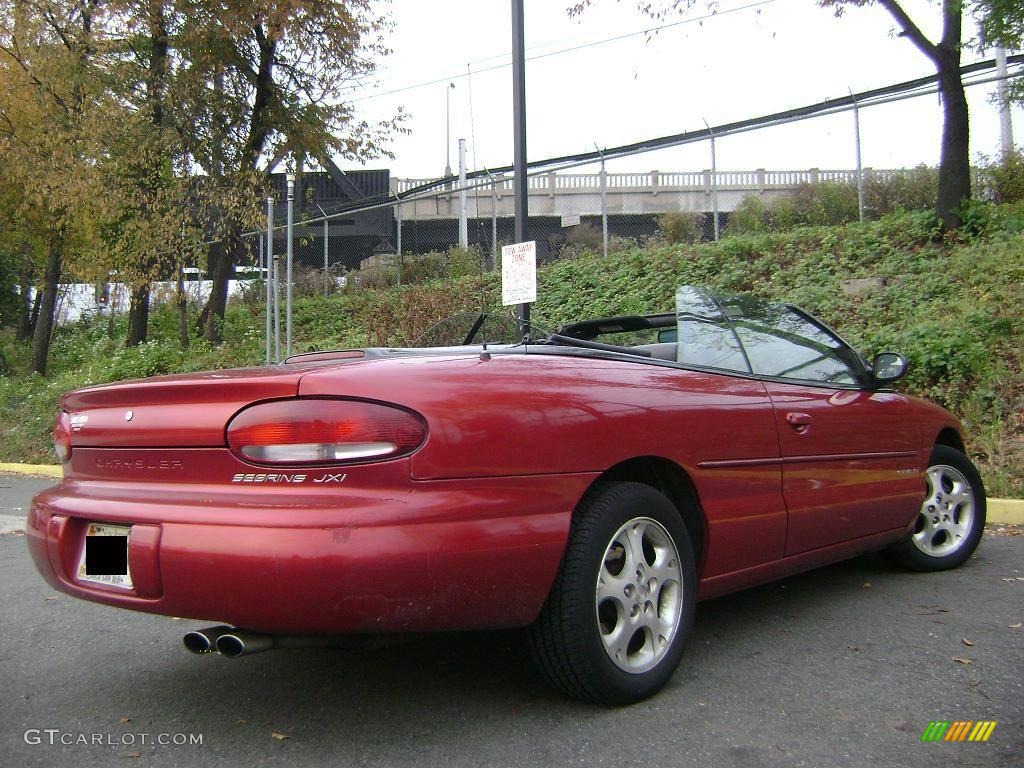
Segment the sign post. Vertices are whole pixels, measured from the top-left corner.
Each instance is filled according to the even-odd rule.
[[[531,241],[503,246],[501,263],[502,279],[502,306],[527,305],[536,301],[537,293],[536,266],[536,241]]]

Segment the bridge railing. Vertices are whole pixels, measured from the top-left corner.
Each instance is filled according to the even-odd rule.
[[[707,190],[714,186],[721,190],[776,190],[791,189],[801,185],[827,182],[853,184],[857,181],[857,171],[848,169],[823,169],[812,168],[804,170],[771,170],[767,169],[718,171],[712,180],[712,171],[677,171],[665,172],[654,170],[648,172],[608,173],[606,177],[606,190],[619,192],[628,191],[643,192]],[[551,173],[529,176],[528,188],[531,193],[564,194],[581,193],[592,194],[601,191],[600,173],[578,174]],[[432,180],[394,178],[392,182],[393,192],[402,193]],[[886,181],[907,171],[895,169],[864,169],[864,176]],[[494,177],[494,188],[499,197],[512,192],[512,177],[499,175]],[[492,186],[488,184],[468,193],[490,196]],[[453,186],[452,193],[457,192],[457,186]]]

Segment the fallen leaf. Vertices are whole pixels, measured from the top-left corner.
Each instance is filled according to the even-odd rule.
[[[974,646],[975,644],[974,642],[967,639],[968,638],[964,638],[963,637],[962,642],[965,646]]]
[[[272,737],[280,741],[286,740],[290,738],[288,735],[276,732],[272,732]]]
[[[1022,622],[1018,622],[1018,623],[1010,625],[1008,625],[1008,628],[1015,629],[1020,629],[1022,626]]]
[[[139,752],[130,752],[122,755],[122,757],[131,758],[137,758],[141,757],[141,753]]]
[[[869,582],[865,582],[863,585],[863,588],[866,589],[870,589],[872,586],[873,585]]]
[[[127,716],[123,716],[120,721],[122,724],[126,724],[130,722],[131,722],[131,718]]]
[[[847,649],[852,651],[859,652],[859,648],[857,646],[853,645],[847,645]]]
[[[51,601],[59,599],[59,596],[55,595],[53,596],[49,596],[45,598],[46,599],[44,600]]]
[[[970,665],[974,662],[970,659],[955,656],[951,658],[954,662],[959,663],[965,665]]]

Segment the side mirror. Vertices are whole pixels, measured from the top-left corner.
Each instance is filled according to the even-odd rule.
[[[657,337],[659,343],[676,343],[678,340],[678,332],[677,328],[659,330]]]
[[[889,384],[904,377],[908,368],[908,361],[900,354],[885,352],[875,356],[872,363],[872,374],[875,385],[881,385]]]

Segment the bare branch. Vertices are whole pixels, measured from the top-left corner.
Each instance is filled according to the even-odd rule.
[[[939,65],[941,57],[938,47],[926,37],[922,31],[910,18],[896,0],[878,0],[879,4],[888,11],[902,29],[902,34],[910,39],[919,50],[935,63]]]

